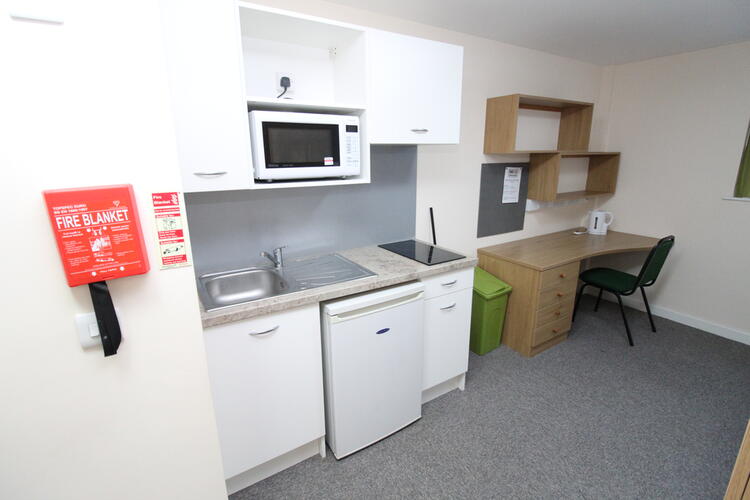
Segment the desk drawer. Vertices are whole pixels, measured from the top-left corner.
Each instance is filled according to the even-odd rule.
[[[564,302],[559,304],[554,304],[545,308],[538,310],[536,316],[535,326],[540,327],[557,320],[570,316],[572,312],[572,303],[568,302]]]
[[[569,313],[563,317],[545,325],[539,327],[534,330],[532,336],[532,345],[536,346],[568,331],[571,325],[571,317]]]
[[[578,278],[580,263],[578,262],[568,264],[550,269],[541,273],[541,278],[540,289],[542,290],[557,286],[566,286],[575,288]]]
[[[457,271],[453,271],[420,280],[425,285],[425,299],[436,297],[453,292],[473,287],[474,271],[474,267]]]
[[[575,282],[571,282],[558,286],[546,289],[539,292],[539,299],[537,307],[537,311],[556,305],[572,305],[574,300],[576,291]]]

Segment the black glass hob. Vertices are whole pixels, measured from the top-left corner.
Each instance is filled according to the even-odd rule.
[[[465,257],[465,256],[449,251],[433,245],[414,240],[406,240],[402,241],[378,245],[380,247],[400,255],[427,265],[433,265],[460,259]]]

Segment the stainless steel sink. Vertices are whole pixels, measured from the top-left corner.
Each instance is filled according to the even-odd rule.
[[[337,254],[328,254],[316,257],[291,261],[280,269],[261,267],[255,267],[202,275],[197,279],[199,294],[205,310],[209,311],[274,296],[367,277],[375,275],[371,271]]]
[[[228,272],[204,275],[199,278],[199,285],[202,289],[205,308],[208,310],[278,295],[287,292],[289,288],[289,284],[280,273],[273,269],[257,268],[250,268]]]

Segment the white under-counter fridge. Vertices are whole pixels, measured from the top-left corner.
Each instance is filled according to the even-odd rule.
[[[421,402],[423,359],[423,326],[424,286],[420,283],[407,284],[322,304],[322,325],[326,428],[326,440],[334,455],[339,459],[368,446],[421,418]]]

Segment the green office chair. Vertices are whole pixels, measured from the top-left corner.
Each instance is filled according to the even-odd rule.
[[[580,300],[586,287],[591,285],[600,289],[595,306],[594,311],[598,310],[603,291],[608,291],[617,297],[630,346],[634,346],[621,297],[630,295],[640,288],[650,323],[652,331],[656,333],[656,330],[644,288],[654,284],[674,243],[674,236],[667,236],[659,241],[651,250],[637,276],[610,268],[595,268],[589,269],[580,274],[579,279],[584,282],[578,290],[572,318],[574,322]]]

